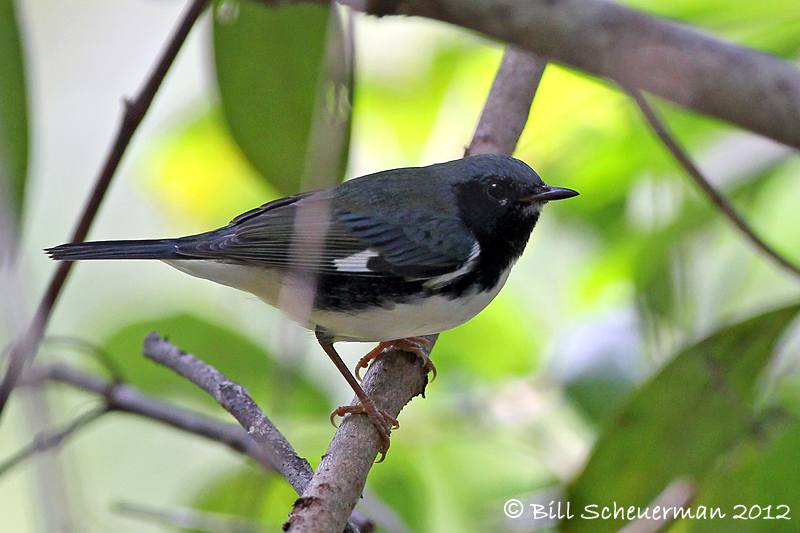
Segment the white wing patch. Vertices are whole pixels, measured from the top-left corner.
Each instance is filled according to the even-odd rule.
[[[370,259],[379,256],[379,253],[370,249],[368,249],[346,257],[333,260],[333,262],[337,271],[350,272],[372,272],[367,266]]]
[[[469,272],[473,267],[480,255],[481,251],[479,243],[476,240],[471,249],[470,254],[467,259],[460,268],[452,272],[435,277],[430,279],[424,283],[424,286],[431,288],[435,288],[443,285]]]

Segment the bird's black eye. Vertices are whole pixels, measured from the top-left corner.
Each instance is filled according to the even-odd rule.
[[[496,179],[492,179],[486,186],[486,191],[488,195],[492,198],[496,200],[503,200],[507,198],[507,194],[508,190],[507,185],[503,182]]]

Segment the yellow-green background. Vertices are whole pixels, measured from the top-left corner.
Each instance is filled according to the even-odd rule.
[[[544,501],[564,486],[575,505],[608,501],[645,506],[675,477],[692,480],[697,502],[712,506],[788,504],[799,513],[797,341],[784,332],[794,318],[798,282],[755,253],[697,191],[646,127],[634,105],[611,84],[553,64],[547,68],[516,154],[535,168],[547,183],[578,189],[582,196],[547,207],[526,251],[497,301],[469,324],[442,335],[433,354],[440,377],[403,411],[387,460],[373,469],[367,488],[414,531],[527,531],[532,526],[503,516],[505,500]],[[97,239],[163,237],[210,229],[263,202],[300,189],[326,13],[313,7],[269,15],[234,1],[215,26],[208,14],[194,31],[124,161],[90,236]],[[17,6],[23,55],[0,52],[2,102],[13,102],[0,124],[12,171],[12,208],[21,228],[17,275],[5,277],[0,297],[9,302],[0,329],[0,345],[8,344],[36,302],[54,265],[39,251],[67,239],[117,124],[122,97],[134,94],[184,5],[176,1],[29,0]],[[147,392],[225,420],[229,418],[203,394],[140,356],[142,337],[153,328],[246,386],[302,455],[315,464],[333,435],[326,413],[351,397],[312,337],[248,295],[186,276],[159,263],[99,262],[78,265],[56,309],[49,333],[85,339],[109,350],[131,383]],[[73,437],[59,450],[55,478],[44,476],[38,462],[29,461],[0,478],[0,513],[4,531],[45,531],[42,484],[60,480],[70,521],[78,531],[167,532],[172,528],[118,513],[119,502],[162,510],[190,507],[255,517],[275,531],[296,497],[283,481],[265,476],[240,457],[219,446],[129,415],[111,414]],[[500,45],[440,23],[405,18],[355,17],[356,55],[350,144],[344,177],[400,166],[432,163],[462,156],[503,51]],[[663,114],[703,168],[772,244],[800,260],[800,163],[789,150],[705,117],[662,105]],[[800,46],[800,4],[792,0],[631,2],[632,6],[697,26],[721,37],[796,61]],[[0,461],[31,440],[31,404],[18,392],[0,424]],[[53,424],[63,424],[98,403],[95,397],[54,386],[48,393]],[[674,531],[792,531],[791,521],[684,521]],[[38,362],[62,361],[102,373],[90,356],[45,343]],[[576,521],[563,526],[568,531],[616,531],[624,524],[607,521]],[[5,0],[0,15],[1,45],[13,51],[13,26]],[[341,350],[351,364],[370,346],[350,345]],[[27,93],[28,120],[18,97]]]

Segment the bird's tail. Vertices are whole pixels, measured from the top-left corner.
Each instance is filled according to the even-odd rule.
[[[172,259],[185,258],[177,252],[178,239],[159,239],[155,240],[130,240],[102,241],[64,244],[44,250],[52,259],[68,261],[111,259]]]

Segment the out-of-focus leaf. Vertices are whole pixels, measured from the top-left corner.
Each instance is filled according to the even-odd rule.
[[[265,350],[238,334],[221,326],[190,315],[176,315],[164,319],[148,321],[130,325],[109,337],[104,343],[104,347],[120,365],[125,376],[131,383],[147,392],[160,396],[175,396],[189,398],[210,404],[215,402],[194,385],[167,369],[153,363],[142,356],[142,343],[144,338],[150,331],[157,331],[183,350],[193,354],[214,367],[232,380],[246,387],[261,408],[271,416],[286,414],[326,417],[329,411],[327,400],[318,388],[304,380],[295,370],[286,368],[275,362]]]
[[[26,86],[25,81],[24,60],[13,0],[0,0],[0,200],[4,203],[4,207],[11,210],[13,223],[19,225],[22,213],[27,172],[29,146]]]
[[[179,225],[190,226],[189,231],[206,228],[222,226],[239,214],[276,198],[279,194],[266,183],[244,157],[239,148],[231,138],[219,111],[208,111],[190,121],[179,130],[160,140],[147,160],[147,187],[161,207],[160,211],[166,214]]]
[[[766,0],[758,2],[732,2],[728,0],[707,0],[703,2],[696,2],[692,0],[674,0],[667,2],[655,0],[632,0],[626,3],[643,9],[658,16],[664,16],[680,20],[697,27],[701,30],[742,44],[789,57],[794,57],[800,45],[800,4],[783,0]]]
[[[214,53],[223,111],[233,136],[255,168],[284,196],[298,192],[308,165],[316,166],[320,151],[331,150],[332,156],[323,158],[327,164],[329,185],[341,181],[346,163],[350,118],[351,70],[347,64],[338,12],[323,6],[305,4],[268,7],[255,3],[231,0],[218,6],[214,23]],[[332,28],[331,49],[325,52],[329,26]],[[328,146],[323,143],[332,142],[329,127],[341,137]],[[321,129],[315,136],[314,128]]]
[[[491,80],[500,60],[500,50],[488,48],[473,40],[458,39],[430,49],[425,61],[407,72],[397,73],[393,67],[380,69],[378,75],[365,71],[356,90],[356,130],[366,142],[377,144],[382,157],[396,161],[397,166],[417,164],[433,146],[460,147],[450,139],[443,140],[439,137],[449,136],[458,138],[462,146],[474,128],[474,121],[491,84]],[[475,110],[474,119],[459,111],[464,108]],[[459,102],[450,108],[451,102]]]
[[[524,308],[507,292],[501,292],[495,300],[483,311],[467,323],[451,331],[444,332],[438,340],[433,353],[433,359],[438,371],[448,375],[454,375],[461,372],[468,372],[483,379],[491,380],[528,373],[536,366],[538,351],[532,326]]]
[[[766,423],[760,430],[752,433],[721,460],[693,502],[692,507],[696,512],[700,505],[708,509],[719,509],[725,516],[714,519],[684,519],[677,523],[670,531],[674,533],[707,533],[723,531],[776,533],[796,531],[797,510],[800,506],[800,462],[798,458],[797,444],[800,440],[800,424],[796,419],[790,420],[781,419]],[[778,515],[786,515],[789,519],[778,519]]]
[[[601,423],[618,410],[619,406],[624,400],[635,385],[631,378],[620,373],[614,373],[610,369],[604,372],[596,372],[571,380],[565,384],[565,393],[572,403],[579,407],[589,420],[597,424]]]
[[[292,488],[280,475],[266,473],[256,466],[254,467],[244,467],[234,472],[226,472],[201,489],[195,497],[192,507],[208,512],[219,513],[243,524],[249,523],[255,531],[277,529],[285,522],[287,513],[298,496]]]
[[[614,502],[623,507],[634,506],[645,507],[675,478],[702,479],[717,458],[752,426],[752,404],[757,378],[772,354],[775,343],[800,308],[794,305],[766,313],[720,330],[678,354],[657,376],[641,388],[602,433],[582,474],[569,488],[569,501],[577,510],[592,505],[613,507]],[[589,532],[617,531],[626,523],[621,520],[586,520],[577,516],[564,524],[563,532]]]

